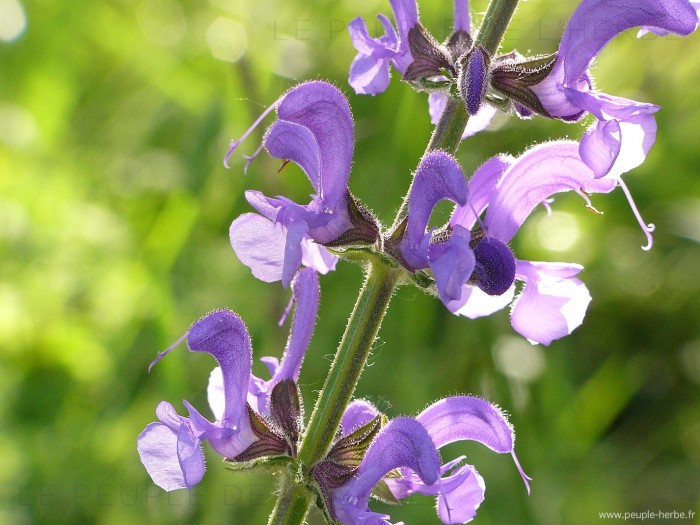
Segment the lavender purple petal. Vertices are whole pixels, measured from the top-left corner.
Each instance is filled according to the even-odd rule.
[[[141,461],[155,484],[167,491],[183,488],[191,488],[202,480],[205,469],[204,458],[200,445],[200,441],[193,433],[186,419],[178,416],[172,406],[166,402],[162,402],[158,408],[157,413],[161,423],[150,423],[139,436],[137,442],[137,448]]]
[[[565,263],[551,263],[519,261],[518,268],[519,278],[525,281],[525,287],[513,306],[511,321],[515,330],[532,342],[548,345],[554,340],[568,335],[576,328],[582,324],[591,297],[584,283],[575,276],[583,269],[580,265]]]
[[[399,245],[399,249],[406,262],[414,269],[419,269],[428,267],[426,237],[426,230],[430,216],[436,204],[443,199],[451,200],[462,205],[466,204],[467,192],[467,185],[465,176],[456,161],[447,153],[440,151],[434,151],[429,153],[422,158],[415,175],[409,199],[409,208],[408,221],[404,238]]]
[[[252,365],[252,347],[246,326],[238,315],[228,310],[218,310],[211,313],[194,323],[190,329],[187,341],[189,349],[194,352],[208,352],[218,361],[223,373],[224,389],[226,404],[222,420],[223,426],[237,427],[246,413],[246,401],[248,386]]]
[[[347,435],[357,428],[368,423],[380,413],[373,404],[365,400],[353,400],[347,407],[344,412],[341,422],[342,435]]]
[[[607,44],[615,37],[628,29],[639,26],[651,27],[684,36],[693,32],[697,26],[698,20],[697,14],[687,0],[583,0],[572,15],[562,38],[559,48],[559,67],[563,68],[562,83],[566,85],[577,81],[586,71],[594,59]]]
[[[400,467],[406,467],[417,473],[421,480],[427,485],[431,485],[437,481],[440,469],[440,457],[426,429],[413,418],[399,417],[389,422],[377,435],[368,449],[354,477],[332,492],[332,505],[335,518],[345,524],[374,523],[386,523],[388,516],[380,515],[369,510],[368,503],[372,489],[389,472]]]
[[[535,146],[519,157],[506,171],[499,182],[499,185],[489,202],[484,222],[490,235],[504,242],[510,241],[513,236],[536,206],[552,195],[562,192],[571,191],[590,193],[606,193],[612,191],[617,183],[613,180],[596,180],[593,172],[583,161],[580,156],[578,143],[570,141],[556,141]]]

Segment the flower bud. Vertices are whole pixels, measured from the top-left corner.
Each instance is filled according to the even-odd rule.
[[[458,85],[460,94],[466,105],[467,111],[470,115],[476,114],[480,109],[486,94],[489,83],[490,72],[489,67],[491,59],[490,55],[486,49],[479,45],[474,48],[460,59],[458,66]]]

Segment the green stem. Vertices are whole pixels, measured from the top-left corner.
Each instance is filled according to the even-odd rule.
[[[285,480],[282,484],[281,489],[281,493],[271,514],[268,521],[268,525],[296,525],[303,524],[308,511],[312,498],[312,494],[301,485],[297,484],[292,484]]]
[[[482,45],[491,55],[495,55],[499,47],[503,37],[518,3],[518,0],[491,0],[476,39],[475,45]]]
[[[310,467],[325,457],[335,437],[345,410],[351,399],[377,335],[402,271],[388,266],[381,262],[376,262],[371,265],[329,372],[306,429],[305,436],[297,456],[298,462],[302,465],[303,475],[307,475]],[[308,506],[312,502],[307,496],[308,492],[303,486],[296,486],[283,491],[270,517],[268,525],[301,525],[304,521]]]
[[[371,266],[359,295],[332,365],[307,427],[304,440],[299,451],[298,459],[308,468],[325,457],[335,437],[346,406],[350,402],[373,345],[399,279],[401,271],[387,266],[382,263],[376,263]]]
[[[461,142],[461,138],[469,118],[464,102],[460,99],[448,95],[445,108],[439,121],[434,130],[427,148],[426,152],[437,150],[443,150],[452,154],[456,153]]]

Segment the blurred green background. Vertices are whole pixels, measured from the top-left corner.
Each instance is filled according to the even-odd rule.
[[[242,314],[252,334],[255,357],[281,354],[288,331],[275,325],[289,297],[280,285],[257,282],[233,254],[227,236],[231,220],[249,208],[242,195],[246,187],[305,200],[311,188],[295,165],[276,175],[278,163],[263,154],[244,177],[242,156],[235,154],[230,171],[221,166],[230,138],[240,136],[261,111],[296,81],[319,78],[332,81],[347,93],[355,115],[357,143],[350,188],[385,222],[391,221],[431,131],[425,97],[396,80],[378,97],[354,96],[345,79],[354,52],[344,27],[353,17],[389,13],[388,1],[94,0],[89,2],[0,0],[0,439],[0,523],[263,523],[274,502],[274,481],[265,476],[226,473],[210,449],[205,480],[193,490],[167,494],[153,485],[139,461],[134,442],[163,398],[180,409],[183,397],[206,412],[206,382],[214,360],[179,349],[147,374],[147,363],[207,310],[226,306]],[[602,522],[598,512],[700,511],[700,189],[698,135],[700,128],[700,36],[636,39],[633,31],[620,36],[601,56],[594,73],[603,92],[661,104],[658,139],[645,164],[625,177],[646,220],[657,224],[653,251],[641,251],[644,239],[621,192],[593,197],[602,217],[587,212],[576,194],[558,197],[551,217],[539,209],[513,242],[520,258],[581,262],[586,268],[582,275],[594,298],[583,327],[549,347],[531,346],[511,330],[506,312],[476,321],[453,317],[434,299],[405,288],[395,298],[358,391],[392,416],[415,413],[437,398],[464,392],[485,396],[509,411],[518,436],[516,449],[525,470],[534,478],[529,498],[511,461],[476,444],[461,443],[444,451],[445,460],[464,452],[486,478],[487,490],[476,524],[586,524]],[[303,392],[309,412],[361,283],[360,268],[341,262],[336,272],[323,277],[321,315],[302,373]],[[494,129],[465,141],[458,157],[468,173],[496,152],[520,153],[528,146],[551,137],[579,138],[584,126],[504,117]],[[522,1],[503,48],[535,53],[553,52],[575,1],[530,0]],[[411,524],[438,523],[431,498],[415,497],[399,509],[372,504]],[[420,1],[422,22],[439,38],[448,35],[452,3]],[[265,129],[261,126],[241,149],[252,153]],[[475,19],[486,9],[487,0],[472,0]]]

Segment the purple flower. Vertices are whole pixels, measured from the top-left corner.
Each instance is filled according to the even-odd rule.
[[[468,0],[454,0],[454,32],[444,45],[440,45],[420,26],[416,0],[390,0],[399,33],[385,15],[377,15],[386,33],[378,38],[372,38],[363,19],[358,17],[350,23],[348,27],[353,45],[358,52],[350,68],[349,82],[358,94],[369,94],[373,95],[383,92],[389,84],[391,64],[407,80],[412,81],[424,78],[440,77],[442,67],[456,75],[456,59],[467,51],[471,45]]]
[[[373,512],[369,509],[368,504],[373,488],[392,470],[402,467],[410,469],[425,485],[432,485],[439,479],[440,457],[426,429],[413,418],[399,417],[388,423],[373,440],[355,474],[349,481],[331,491],[330,511],[333,519],[339,521],[345,525],[379,525],[388,523],[388,516]]]
[[[385,242],[385,249],[412,272],[431,269],[440,298],[451,312],[472,318],[489,315],[512,303],[511,323],[516,331],[534,343],[550,344],[553,340],[566,336],[581,324],[591,298],[587,288],[577,277],[582,269],[581,265],[559,262],[534,262],[516,259],[508,244],[534,208],[542,202],[547,206],[551,195],[573,190],[583,197],[588,207],[593,208],[587,194],[609,192],[622,182],[612,179],[597,179],[594,173],[580,157],[578,143],[571,141],[556,141],[536,146],[517,158],[498,156],[491,158],[476,171],[468,183],[456,161],[444,152],[429,152],[418,166],[409,197],[408,215]],[[435,229],[426,227],[436,204],[444,198],[458,204],[447,226]],[[522,291],[515,300],[516,280],[523,283]],[[633,211],[639,215],[630,198]],[[483,221],[478,217],[485,211]]]
[[[496,452],[511,454],[526,484],[529,478],[522,472],[514,452],[514,436],[512,428],[501,411],[484,400],[469,396],[457,396],[444,399],[433,404],[415,418],[402,417],[392,420],[375,436],[354,475],[342,484],[332,487],[328,492],[331,517],[346,525],[367,524],[377,525],[389,523],[390,517],[371,511],[368,506],[369,499],[378,485],[383,484],[397,501],[416,493],[437,496],[437,510],[439,518],[446,524],[467,523],[475,516],[476,510],[484,498],[484,481],[472,465],[461,465],[464,455],[441,466],[441,460],[438,450],[447,444],[463,440],[478,441]],[[345,421],[351,419],[356,427],[365,424],[379,414],[372,405],[364,401],[355,402],[349,407],[343,420],[343,434],[349,433],[350,424]],[[386,476],[397,469],[400,476]]]
[[[464,174],[454,158],[442,151],[430,152],[422,158],[416,171],[409,197],[409,213],[400,239],[395,248],[387,242],[387,249],[396,255],[406,267],[412,270],[420,270],[429,268],[433,271],[440,296],[445,304],[460,297],[461,289],[473,272],[475,261],[470,244],[470,231],[457,225],[448,237],[432,230],[426,231],[430,215],[439,201],[448,200],[460,205],[467,204],[467,183]]]
[[[594,173],[580,158],[578,144],[572,141],[557,141],[536,146],[517,158],[499,156],[491,158],[478,169],[469,182],[469,201],[467,205],[457,207],[450,221],[450,227],[470,230],[477,225],[473,238],[478,237],[479,243],[474,247],[477,268],[482,265],[481,275],[477,274],[476,287],[469,283],[462,286],[460,297],[445,303],[449,310],[456,314],[474,318],[490,314],[513,302],[511,321],[515,330],[531,341],[548,345],[554,340],[566,336],[581,324],[591,298],[585,286],[576,276],[583,268],[579,265],[567,263],[534,262],[512,259],[515,263],[513,274],[504,248],[537,205],[548,201],[551,196],[560,192],[575,191],[581,195],[589,206],[588,193],[607,193],[615,188],[617,181],[610,179],[596,179]],[[524,288],[513,303],[515,288],[512,277],[524,283]],[[484,242],[488,242],[486,250],[480,255],[479,248]],[[483,222],[477,216],[486,211]],[[497,287],[502,290],[498,293],[493,293]]]
[[[655,140],[656,124],[653,115],[660,107],[612,96],[594,90],[587,68],[609,41],[622,32],[633,27],[642,26],[658,31],[687,35],[694,31],[698,22],[697,13],[687,0],[583,0],[571,17],[561,41],[556,62],[548,77],[532,89],[551,116],[571,121],[577,120],[587,111],[599,119],[586,133],[581,143],[581,157],[591,168],[597,177],[619,178],[621,174],[641,164]]]
[[[451,443],[467,440],[480,442],[496,453],[510,453],[529,493],[529,478],[522,470],[514,451],[514,432],[504,413],[497,407],[482,399],[471,396],[455,396],[443,399],[431,405],[419,414],[416,419],[427,431],[438,450]],[[386,482],[395,497],[401,499],[410,495],[414,492],[438,496],[438,514],[443,523],[466,523],[474,517],[477,509],[484,498],[484,481],[472,465],[457,466],[465,459],[463,455],[441,466],[441,485],[426,486],[415,475],[404,470],[402,478],[387,478]],[[444,475],[451,470],[450,475]]]
[[[281,280],[286,287],[302,263],[323,273],[334,269],[337,259],[322,245],[335,246],[354,243],[371,243],[375,241],[377,229],[373,219],[349,193],[348,182],[354,147],[354,129],[352,116],[347,99],[337,88],[325,82],[315,81],[296,86],[275,102],[278,118],[266,132],[263,143],[273,157],[295,162],[304,170],[315,190],[308,205],[300,205],[283,196],[270,198],[257,191],[246,191],[246,199],[259,213],[244,213],[232,223],[230,231],[231,244],[238,258],[250,268],[256,277],[267,282]],[[250,130],[241,139],[232,143],[226,159],[248,134]],[[261,118],[253,126],[257,126]]]
[[[212,373],[208,391],[210,405],[216,419],[214,423],[210,422],[185,400],[190,417],[179,416],[168,402],[161,402],[156,412],[159,422],[150,423],[138,438],[138,451],[142,462],[154,482],[166,491],[192,487],[202,479],[205,469],[201,442],[208,441],[216,452],[233,460],[248,460],[270,455],[295,455],[295,443],[290,443],[290,433],[299,432],[299,422],[293,410],[284,410],[284,396],[293,398],[296,394],[296,382],[305,352],[313,332],[319,300],[318,276],[312,269],[300,271],[292,283],[293,297],[297,305],[290,335],[281,365],[277,366],[275,358],[263,358],[273,372],[271,380],[263,381],[252,374],[252,347],[246,326],[239,316],[228,310],[217,310],[196,321],[181,339],[155,359],[151,366],[163,357],[186,337],[189,351],[210,353],[220,365]]]
[[[377,17],[384,28],[385,34],[378,38],[372,38],[363,19],[359,17],[350,22],[348,26],[353,45],[359,51],[350,68],[349,82],[358,94],[377,94],[383,92],[388,86],[390,75],[390,64],[393,63],[395,68],[403,75],[412,60],[408,44],[408,31],[418,23],[418,16],[416,0],[390,0],[391,5],[398,28],[398,34],[387,17],[381,14]]]

